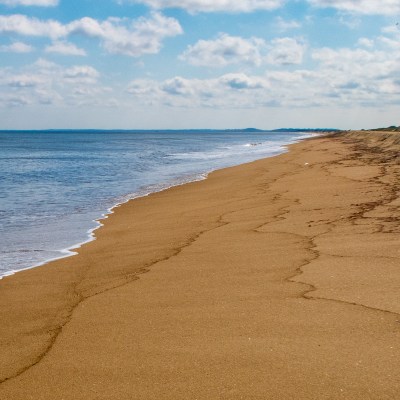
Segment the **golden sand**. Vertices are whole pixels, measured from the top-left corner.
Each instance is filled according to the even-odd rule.
[[[400,304],[399,179],[400,175],[398,134],[353,133],[309,140],[291,146],[288,154],[214,172],[206,180],[174,188],[129,202],[119,207],[96,233],[97,239],[78,250],[78,255],[0,280],[0,400],[183,399],[317,399],[400,399]]]

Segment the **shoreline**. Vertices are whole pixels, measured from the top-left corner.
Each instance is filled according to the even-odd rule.
[[[91,222],[96,224],[96,226],[86,231],[87,239],[81,242],[76,243],[66,248],[54,251],[64,254],[57,257],[51,258],[44,261],[28,267],[16,270],[11,270],[3,274],[0,274],[0,281],[7,277],[13,276],[17,273],[41,267],[56,261],[75,256],[79,254],[76,250],[78,250],[86,244],[96,240],[95,232],[99,229],[104,226],[103,221],[107,219],[110,215],[114,214],[114,210],[123,205],[135,199],[149,196],[155,193],[158,193],[169,189],[173,187],[177,187],[188,183],[197,182],[207,178],[208,174],[200,174],[205,176],[204,177],[181,183],[170,186],[145,194],[143,194],[132,197],[128,194],[122,197],[128,198],[125,200],[117,203],[109,208],[98,218],[91,221]]]
[[[290,143],[282,145],[280,151],[264,157],[249,161],[220,168],[212,169],[208,171],[195,173],[188,176],[184,175],[175,178],[168,182],[157,184],[152,184],[143,188],[139,188],[137,193],[127,194],[119,196],[122,200],[109,207],[97,218],[90,222],[96,225],[86,231],[86,239],[75,243],[68,247],[60,249],[54,251],[60,254],[30,266],[19,269],[10,270],[4,273],[0,273],[0,281],[6,277],[12,276],[20,272],[44,266],[55,261],[75,256],[80,254],[76,251],[86,244],[96,240],[95,232],[104,225],[103,222],[109,215],[113,214],[115,209],[128,202],[137,198],[146,197],[169,189],[174,187],[178,187],[186,184],[200,181],[206,179],[209,174],[222,169],[229,168],[254,162],[260,160],[273,157],[278,156],[287,152],[289,146],[312,137],[316,137],[320,133],[302,133],[300,138],[293,138]],[[152,191],[153,186],[161,186]]]
[[[97,231],[98,238],[78,250],[78,255],[29,270],[0,281],[1,350],[5,357],[0,363],[0,397],[11,399],[29,398],[54,399],[158,399],[217,398],[326,399],[330,398],[375,399],[394,398],[397,392],[399,350],[396,345],[400,333],[398,325],[400,310],[396,288],[400,282],[398,239],[398,178],[400,174],[397,141],[383,145],[371,133],[364,133],[361,141],[356,135],[311,138],[289,146],[289,153],[215,171],[207,179],[176,187],[125,203],[105,220],[103,229]]]

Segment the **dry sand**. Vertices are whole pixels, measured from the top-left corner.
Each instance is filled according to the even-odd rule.
[[[183,399],[400,399],[400,343],[399,148],[399,134],[352,132],[341,136],[311,139],[292,146],[288,154],[214,172],[206,181],[189,184],[129,202],[116,210],[96,233],[97,240],[79,249],[79,255],[0,280],[0,400]]]

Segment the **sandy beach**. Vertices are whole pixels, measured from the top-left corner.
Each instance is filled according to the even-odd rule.
[[[96,240],[81,247],[76,255],[0,280],[0,400],[183,399],[316,399],[397,399],[400,395],[400,269],[399,222],[400,134],[383,132],[347,132],[339,135],[313,138],[291,146],[286,154],[214,172],[206,179],[133,200],[117,208],[96,233]]]

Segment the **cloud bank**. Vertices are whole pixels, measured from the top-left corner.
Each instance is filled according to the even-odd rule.
[[[64,24],[54,20],[43,20],[18,14],[6,16],[0,15],[0,33],[39,37],[47,37],[53,40],[57,40],[62,39],[74,34],[80,34],[89,37],[99,39],[107,52],[114,54],[121,54],[134,57],[138,57],[144,54],[156,54],[161,48],[162,42],[165,38],[174,36],[184,33],[178,21],[174,18],[166,17],[159,13],[153,12],[149,18],[141,17],[136,20],[132,20],[117,18],[110,18],[104,21],[99,21],[93,18],[87,17]],[[72,49],[70,44],[68,50],[64,44],[64,54],[69,51],[77,53],[78,49]],[[52,47],[54,51],[57,47]],[[60,51],[60,44],[58,47]]]

